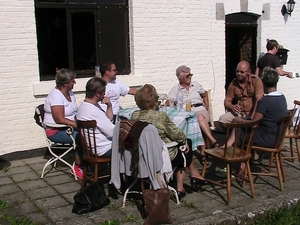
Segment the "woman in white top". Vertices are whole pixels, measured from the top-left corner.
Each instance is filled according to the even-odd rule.
[[[78,108],[74,94],[72,90],[76,81],[75,82],[76,73],[70,70],[62,68],[62,69],[57,70],[55,78],[56,83],[56,87],[49,93],[46,99],[44,106],[45,113],[44,118],[44,123],[57,124],[62,124],[69,125],[76,129],[75,117]],[[68,143],[72,143],[72,140],[66,132],[66,130],[57,129],[53,128],[45,129],[49,139],[54,142]],[[81,163],[81,159],[82,153],[78,147],[77,152],[75,159],[75,169],[76,175],[80,178],[82,177],[81,172],[79,166]],[[77,131],[73,131],[73,136],[76,141]]]

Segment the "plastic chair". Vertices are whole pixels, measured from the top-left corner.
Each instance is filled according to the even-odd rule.
[[[290,156],[284,156],[281,158],[286,159],[291,159],[293,163],[294,161],[294,159],[298,159],[300,163],[300,151],[299,146],[298,139],[300,139],[300,113],[299,111],[300,101],[295,100],[294,103],[294,107],[292,111],[289,127],[288,128],[285,135],[285,138],[289,138],[290,147],[289,152],[290,150]],[[295,141],[297,153],[297,156],[294,156],[293,142],[293,138]]]
[[[283,191],[283,183],[285,180],[285,173],[283,163],[282,154],[281,154],[284,147],[284,140],[286,131],[290,121],[291,116],[290,112],[288,115],[282,117],[277,134],[276,138],[276,142],[273,148],[269,148],[257,146],[252,146],[252,150],[271,153],[271,156],[269,161],[269,165],[265,166],[265,170],[259,173],[260,172],[252,172],[253,175],[264,176],[271,176],[276,177],[278,178],[281,191]],[[275,157],[275,161],[277,173],[272,173],[270,172],[270,168],[274,166],[272,165],[274,157]],[[269,169],[266,173],[266,168],[269,168]]]
[[[95,120],[85,121],[83,121],[76,119],[77,127],[80,139],[80,141],[83,153],[84,164],[83,177],[81,181],[81,188],[84,188],[86,185],[86,179],[87,179],[92,182],[97,182],[99,178],[105,178],[110,176],[110,174],[107,174],[99,176],[100,173],[106,169],[109,168],[111,159],[112,158],[99,156],[97,154],[96,141],[95,130],[99,128],[97,128],[97,124]],[[87,171],[88,165],[89,165],[93,164],[94,168],[94,169],[93,173],[89,174]],[[99,166],[100,164],[104,164],[104,168],[102,168],[99,172]]]
[[[227,192],[227,203],[229,206],[231,199],[231,183],[235,178],[231,177],[232,173],[231,168],[231,163],[245,163],[245,168],[242,179],[244,180],[243,187],[247,176],[249,181],[252,197],[255,198],[254,188],[253,183],[249,162],[252,156],[251,153],[251,149],[254,136],[257,128],[260,121],[256,121],[243,124],[239,123],[225,123],[224,126],[226,129],[226,141],[230,136],[232,131],[234,132],[235,138],[235,142],[233,146],[227,146],[227,142],[224,148],[216,147],[218,148],[208,149],[204,150],[205,154],[210,157],[215,159],[226,163],[226,185],[223,184],[224,180],[219,181],[207,180],[207,181],[222,187],[226,186]],[[207,160],[206,158],[203,167],[202,176],[205,177],[206,173],[207,164]]]
[[[44,137],[45,137],[47,145],[47,147],[49,151],[52,156],[45,164],[42,171],[41,178],[43,178],[45,174],[45,169],[50,165],[51,165],[56,168],[57,166],[57,161],[59,161],[70,167],[73,172],[75,180],[77,180],[73,166],[65,160],[62,158],[65,157],[71,151],[76,149],[76,144],[75,140],[72,135],[73,133],[73,128],[70,126],[62,124],[47,124],[43,122],[45,113],[44,110],[44,104],[40,104],[42,105],[37,106],[35,110],[35,113],[34,118],[36,122],[39,126],[43,128]],[[70,137],[72,141],[72,143],[61,143],[53,142],[47,137],[46,132],[46,128],[48,128],[65,129],[67,133]],[[57,151],[55,151],[55,152],[52,150],[61,150],[58,155]]]

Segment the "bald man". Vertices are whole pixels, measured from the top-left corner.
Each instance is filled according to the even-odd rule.
[[[263,88],[263,84],[261,78],[251,73],[250,66],[249,62],[245,61],[241,61],[237,66],[236,71],[236,78],[232,80],[228,88],[224,102],[224,105],[228,112],[222,115],[219,119],[220,124],[231,122],[234,118],[239,116],[242,117],[252,118],[252,114],[255,110],[258,99],[259,101],[263,96],[264,92]],[[235,102],[235,104],[232,103]]]

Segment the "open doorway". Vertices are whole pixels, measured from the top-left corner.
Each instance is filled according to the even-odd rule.
[[[225,87],[226,91],[231,81],[236,77],[235,70],[238,63],[242,60],[246,60],[250,62],[252,73],[256,72],[255,71],[256,66],[257,38],[257,20],[260,16],[255,14],[249,13],[242,13],[237,13],[226,15],[226,30],[225,28],[226,36],[226,78]]]

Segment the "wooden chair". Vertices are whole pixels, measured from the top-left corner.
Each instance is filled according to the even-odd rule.
[[[281,158],[286,159],[291,159],[293,163],[294,161],[294,159],[298,159],[300,163],[300,151],[299,146],[298,139],[300,139],[300,113],[297,114],[296,112],[300,105],[300,101],[295,100],[294,103],[294,107],[292,111],[291,116],[290,123],[285,135],[285,138],[289,138],[290,148],[290,156],[284,156]],[[294,155],[293,140],[294,139],[295,141],[297,153],[297,156]]]
[[[76,177],[74,169],[73,167],[65,158],[70,152],[76,149],[76,143],[74,138],[73,137],[73,133],[74,131],[72,127],[68,125],[60,124],[50,124],[44,123],[44,115],[45,113],[44,108],[44,104],[40,104],[42,105],[37,106],[35,110],[35,113],[34,118],[36,122],[43,130],[44,136],[46,140],[48,150],[52,156],[45,164],[42,170],[41,178],[43,178],[44,177],[46,168],[51,165],[52,167],[57,168],[57,163],[58,161],[64,164],[69,167],[70,167],[73,172],[75,180],[77,180],[77,175]],[[59,129],[64,129],[69,136],[72,143],[68,143],[54,142],[49,139],[46,134],[46,128]]]
[[[284,146],[283,144],[285,136],[286,131],[290,120],[291,115],[290,113],[287,115],[282,117],[277,134],[276,138],[276,142],[273,148],[269,148],[257,146],[252,146],[252,150],[272,153],[269,161],[269,165],[265,166],[265,169],[261,172],[252,172],[252,175],[265,176],[271,176],[276,177],[278,178],[281,191],[283,191],[283,181],[285,181],[285,174],[281,152],[282,152]],[[269,169],[267,173],[266,170],[268,168],[274,167],[272,164],[274,160],[273,160],[275,157],[275,161],[277,172],[278,173],[272,173]]]
[[[247,176],[249,181],[252,195],[253,199],[255,196],[253,182],[249,162],[252,156],[251,153],[251,149],[254,136],[257,128],[260,121],[259,121],[242,124],[240,123],[227,123],[223,125],[226,129],[226,140],[228,140],[231,135],[234,135],[236,140],[233,146],[227,146],[226,142],[224,148],[205,149],[205,154],[215,159],[226,163],[226,180],[227,198],[227,203],[229,206],[231,199],[231,183],[235,178],[231,177],[232,173],[231,168],[231,163],[245,163],[245,168],[242,179],[245,181]],[[207,180],[210,182],[219,186],[224,187],[224,180],[218,181]],[[203,166],[202,176],[205,177],[207,164],[207,158]]]
[[[83,153],[84,164],[83,177],[81,181],[81,189],[85,187],[86,185],[86,179],[87,179],[92,182],[97,182],[99,178],[103,178],[111,176],[109,175],[111,174],[107,174],[99,176],[101,172],[109,167],[109,164],[112,158],[98,156],[97,154],[96,141],[95,131],[97,128],[97,124],[95,120],[87,121],[83,121],[76,119],[77,127],[80,139],[81,146]],[[87,172],[87,168],[89,164],[94,166],[94,170],[92,174],[90,176]],[[104,168],[102,168],[99,172],[99,164],[104,164]]]

